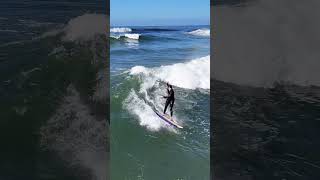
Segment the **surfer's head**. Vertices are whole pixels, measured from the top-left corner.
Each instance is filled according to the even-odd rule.
[[[170,85],[169,86],[172,90],[172,85]]]

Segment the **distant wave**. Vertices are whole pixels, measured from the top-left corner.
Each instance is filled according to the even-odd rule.
[[[159,32],[174,31],[179,31],[176,29],[171,29],[167,28],[169,29],[161,28],[133,28],[132,31],[135,32]]]
[[[178,38],[170,37],[161,37],[153,35],[147,34],[130,33],[131,34],[127,33],[123,34],[110,34],[110,38],[112,42],[112,40],[119,41],[133,40],[146,41],[179,41],[179,39]]]
[[[115,33],[121,33],[132,32],[132,29],[130,28],[112,28],[111,27],[110,32]]]
[[[124,35],[126,38],[138,40],[140,38],[140,34],[126,34]]]
[[[189,34],[197,36],[209,37],[210,35],[210,29],[199,29],[195,30],[187,33]]]
[[[112,33],[135,33],[152,32],[158,32],[175,31],[180,31],[176,29],[156,28],[136,28],[120,27],[114,27],[116,28],[111,28],[110,31]]]

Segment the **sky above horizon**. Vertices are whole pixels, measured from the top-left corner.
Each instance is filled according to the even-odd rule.
[[[111,26],[133,26],[146,25],[150,26],[163,25],[209,25],[210,21],[210,0],[156,0],[158,1],[150,0],[110,0],[110,12]]]

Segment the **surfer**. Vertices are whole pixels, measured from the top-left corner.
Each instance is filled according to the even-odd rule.
[[[164,114],[166,114],[166,111],[169,104],[170,104],[170,113],[172,119],[173,113],[173,107],[175,99],[174,95],[174,91],[172,87],[172,84],[171,86],[168,82],[167,85],[167,96],[162,96],[167,99],[166,100],[164,111]]]

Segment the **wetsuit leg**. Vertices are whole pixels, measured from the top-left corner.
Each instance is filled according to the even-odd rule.
[[[170,99],[168,97],[165,104],[165,107],[163,113],[165,114],[168,106],[170,102]]]
[[[173,115],[173,107],[175,99],[172,99],[170,104],[170,108],[171,118]]]

